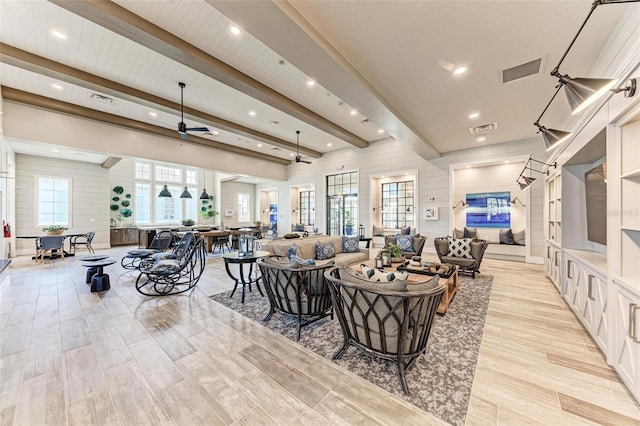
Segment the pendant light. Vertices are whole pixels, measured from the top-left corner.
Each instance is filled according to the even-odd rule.
[[[192,196],[188,190],[186,185],[184,188],[184,190],[180,196],[180,198],[184,198],[191,199],[192,197]]]
[[[199,199],[203,200],[206,199],[208,200],[210,198],[208,194],[207,193],[205,188],[203,188],[203,191],[200,196]]]
[[[158,196],[160,198],[172,198],[172,194],[171,193],[168,189],[167,185],[165,184]]]

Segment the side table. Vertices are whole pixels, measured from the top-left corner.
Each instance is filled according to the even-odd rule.
[[[239,284],[242,284],[242,294],[241,303],[244,303],[245,295],[245,286],[249,286],[249,290],[251,293],[251,284],[255,283],[258,290],[263,298],[264,296],[258,282],[261,278],[258,274],[255,278],[251,278],[256,261],[260,258],[268,256],[271,253],[267,251],[254,251],[251,255],[243,256],[239,256],[237,252],[226,253],[222,256],[224,260],[227,273],[235,282],[234,288],[230,296],[231,298],[233,296]],[[229,264],[238,264],[239,272],[239,277],[236,277],[231,271]],[[248,274],[246,274],[245,265],[249,266]],[[259,271],[257,267],[255,271]]]
[[[88,255],[80,257],[79,256],[79,260],[85,262],[93,262],[106,259],[108,258],[108,255]],[[90,284],[93,277],[97,272],[97,267],[88,267],[86,275],[86,281],[85,279],[86,284]]]
[[[116,260],[110,259],[106,259],[83,263],[83,266],[90,268],[95,268],[96,272],[91,279],[91,292],[98,292],[105,291],[110,289],[110,280],[108,274],[104,273],[103,268],[116,263]]]

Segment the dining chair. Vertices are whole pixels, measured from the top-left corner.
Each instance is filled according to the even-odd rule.
[[[54,254],[59,255],[64,261],[64,254],[63,247],[65,236],[63,235],[59,235],[55,236],[43,236],[39,237],[36,241],[36,261],[42,260],[44,264],[44,258],[45,254],[49,253],[52,259]]]
[[[83,235],[72,236],[70,239],[70,243],[71,253],[74,254],[76,253],[76,248],[80,246],[85,246],[90,253],[95,254],[95,252],[91,245],[93,239],[95,235],[95,232],[90,232]]]

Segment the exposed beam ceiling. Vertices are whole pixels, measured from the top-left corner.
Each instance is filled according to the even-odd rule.
[[[68,66],[30,53],[0,42],[0,61],[8,64],[43,75],[61,80],[87,89],[101,92],[113,96],[173,114],[180,112],[180,104],[168,100],[104,78]],[[296,144],[281,139],[204,112],[185,106],[184,111],[186,117],[241,136],[246,137],[291,151],[296,151]],[[320,152],[300,146],[300,151],[303,155],[318,158],[322,156]]]
[[[368,147],[368,142],[276,91],[179,38],[165,30],[145,20],[122,7],[110,1],[89,0],[85,1],[61,0],[48,0],[52,3],[88,20],[180,63],[294,117],[357,147]]]
[[[236,147],[192,135],[188,135],[188,140],[182,141],[177,131],[158,126],[95,110],[18,90],[7,87],[2,87],[2,98],[7,101],[13,101],[89,119],[169,138],[182,143],[190,143],[259,159],[285,165],[292,164],[289,160]]]

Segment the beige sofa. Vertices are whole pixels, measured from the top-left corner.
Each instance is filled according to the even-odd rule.
[[[334,258],[323,260],[316,260],[316,264],[321,265],[330,261],[335,261],[335,265],[345,266],[369,260],[369,250],[360,248],[358,252],[350,253],[342,253],[342,236],[321,236],[319,237],[310,237],[294,239],[280,239],[271,241],[263,245],[263,249],[277,255],[286,256],[288,248],[295,243],[298,247],[302,258],[307,259],[312,258],[316,259],[316,242],[320,243],[333,242],[336,254]]]

